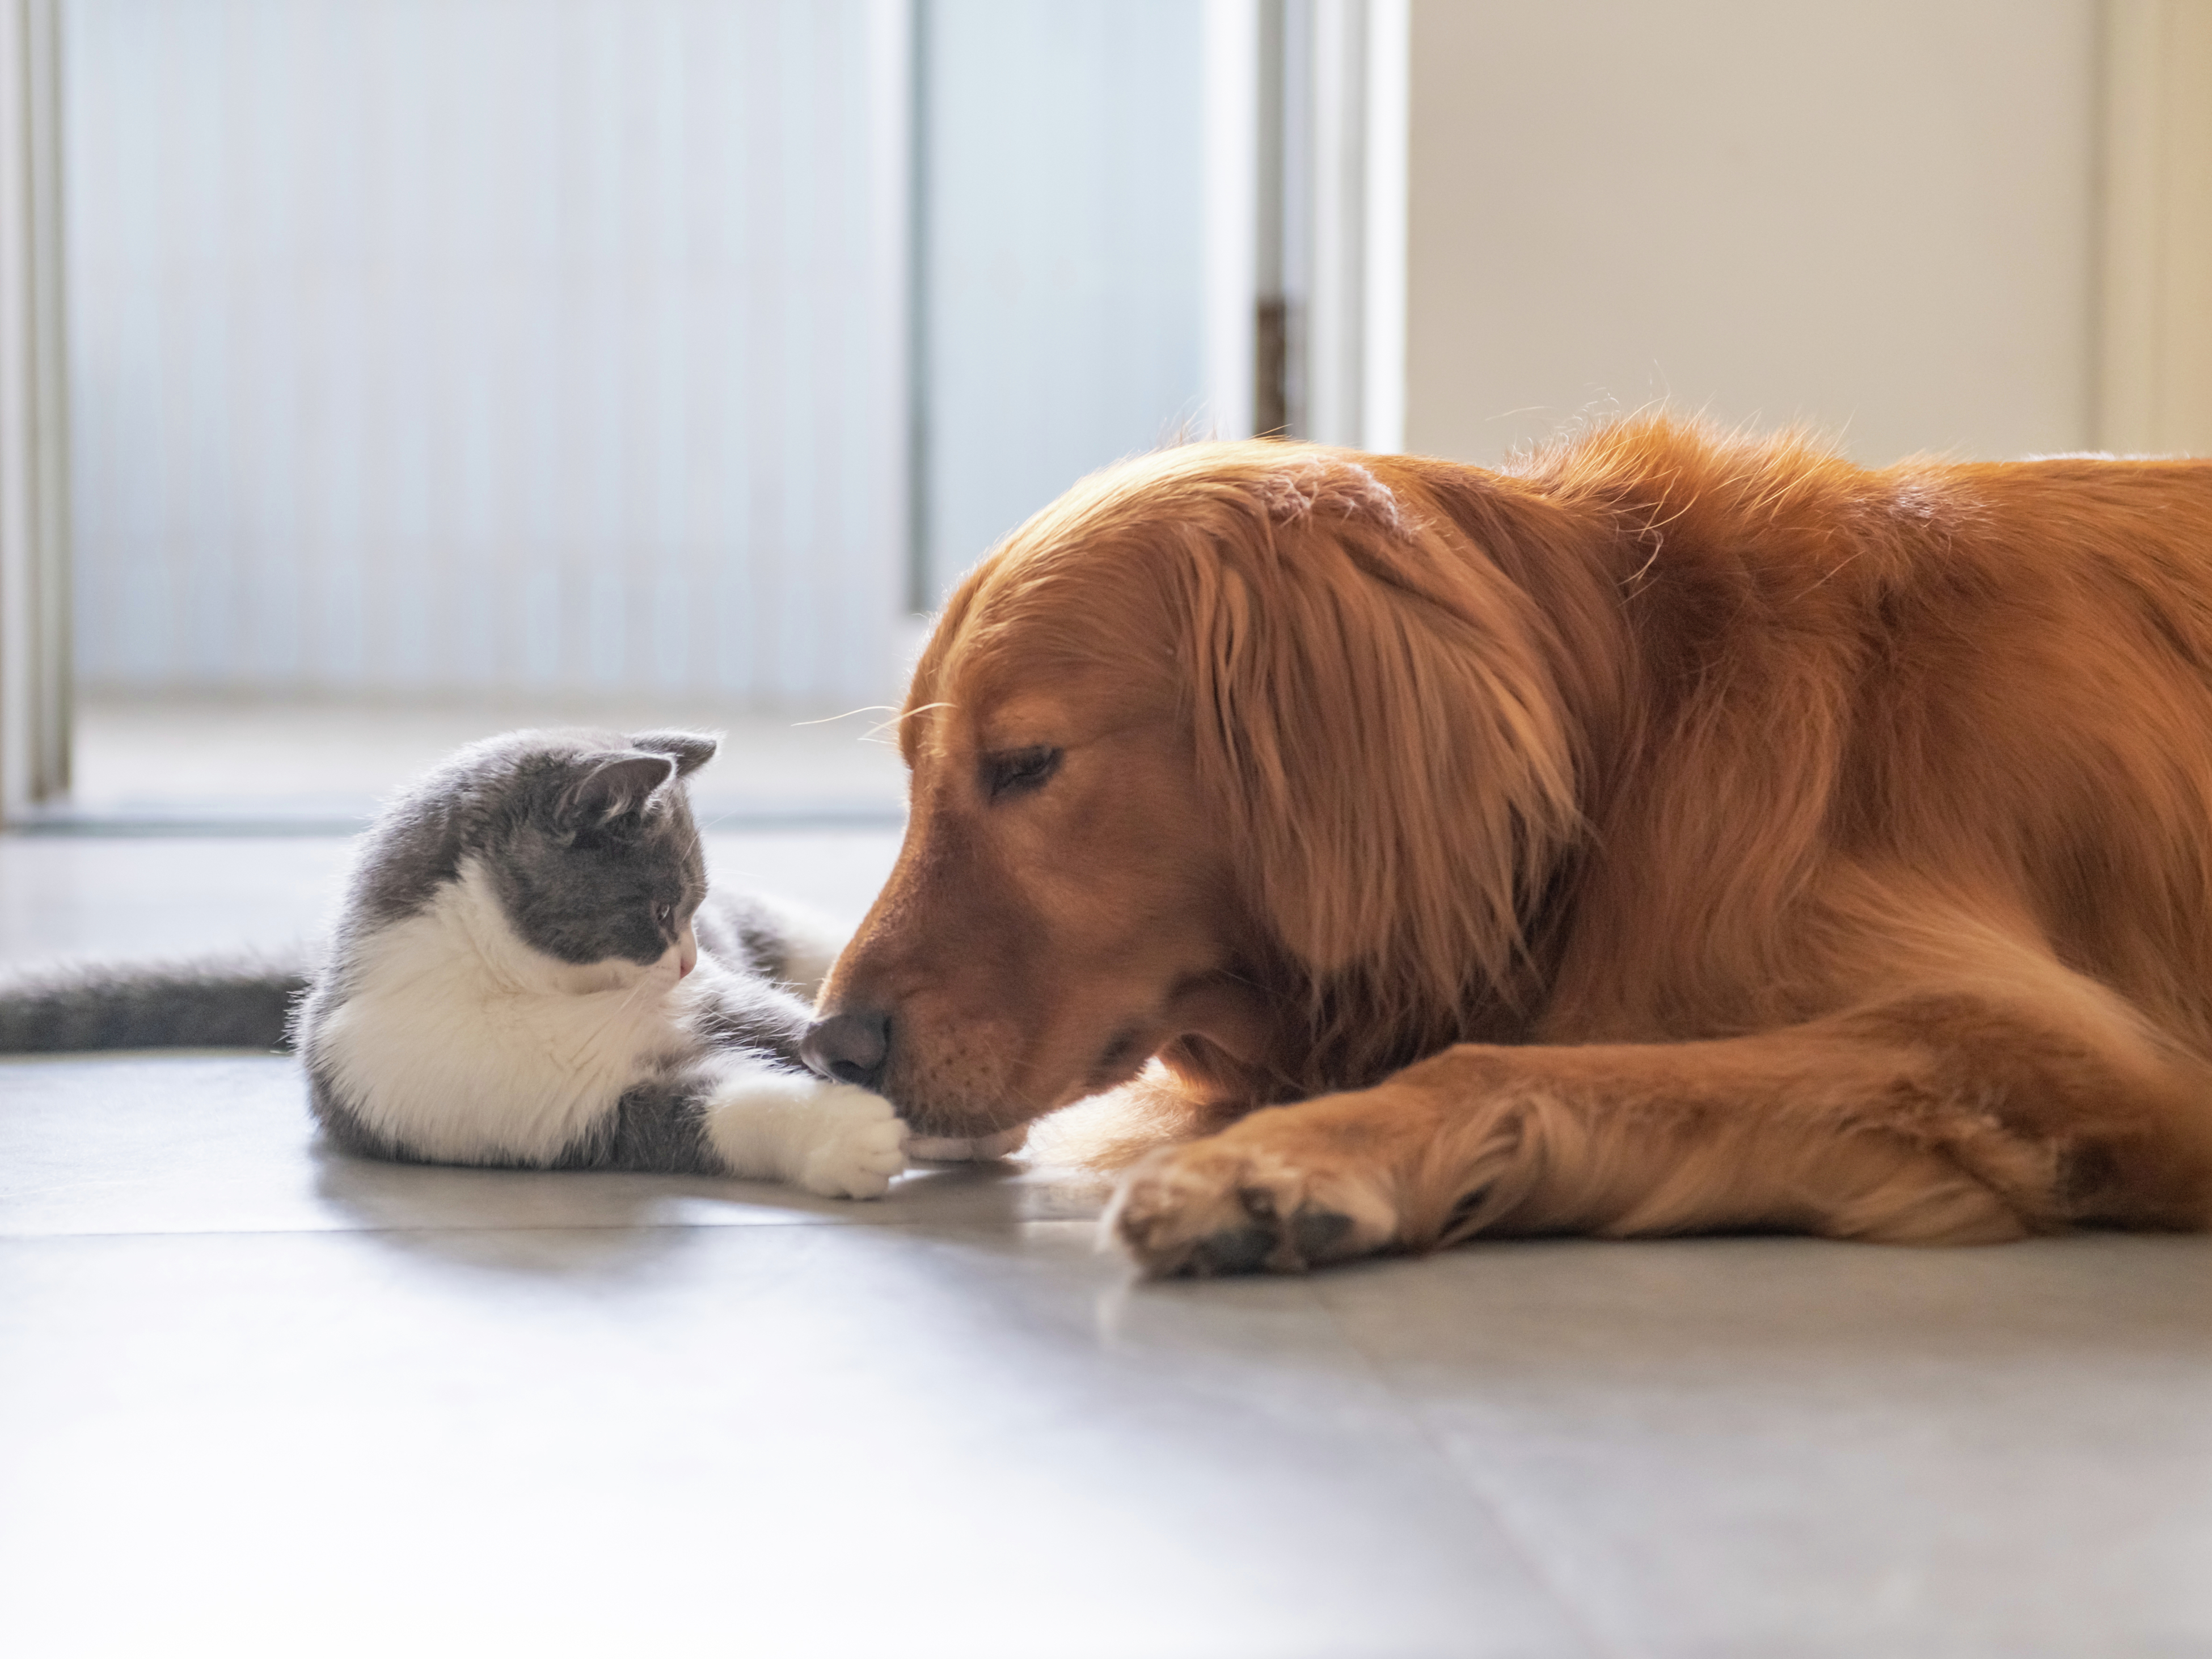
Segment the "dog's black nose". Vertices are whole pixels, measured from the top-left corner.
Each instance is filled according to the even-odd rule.
[[[863,1011],[839,1012],[811,1024],[799,1047],[804,1062],[823,1076],[872,1090],[878,1089],[886,1066],[889,1051],[889,1016],[882,1012]]]

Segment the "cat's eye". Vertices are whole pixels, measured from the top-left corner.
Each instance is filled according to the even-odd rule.
[[[1063,754],[1058,747],[1037,746],[986,756],[981,762],[981,784],[986,799],[994,802],[1009,796],[1032,792],[1045,784],[1058,770]]]
[[[675,915],[675,906],[668,903],[655,905],[653,913],[658,924],[665,929],[672,927]]]

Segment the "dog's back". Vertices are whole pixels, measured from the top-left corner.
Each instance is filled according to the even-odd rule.
[[[1890,909],[1880,932],[1972,911],[1983,925],[2021,934],[2123,993],[2173,1034],[2212,1054],[2212,463],[2069,457],[2009,464],[1911,463],[1871,471],[1788,441],[1733,444],[1673,422],[1638,422],[1535,469],[1530,482],[1582,512],[1602,500],[1626,545],[1613,553],[1642,674],[1613,745],[1637,757],[1595,805],[1595,856],[1541,1032],[1555,1041],[1715,1035],[1810,1017],[1868,969],[1856,952],[1868,907]]]

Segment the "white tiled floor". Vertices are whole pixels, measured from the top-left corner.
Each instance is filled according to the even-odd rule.
[[[1778,1240],[1507,1244],[1290,1280],[1139,1286],[1091,1244],[1098,1184],[1054,1170],[916,1172],[881,1205],[842,1205],[747,1183],[396,1169],[332,1157],[310,1138],[295,1069],[283,1059],[179,1054],[0,1063],[0,1650],[12,1656],[646,1654],[1049,1656],[1742,1656],[1742,1659],[2212,1655],[2212,1241],[2085,1237],[1990,1250],[1920,1253]],[[324,841],[0,841],[0,958],[268,941],[311,927],[343,849]],[[715,867],[854,915],[892,854],[887,831],[717,837]]]

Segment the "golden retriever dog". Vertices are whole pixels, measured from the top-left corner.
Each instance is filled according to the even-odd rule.
[[[1030,1119],[1119,1085],[1160,1145],[1124,1175],[1109,1225],[1152,1273],[1282,1270],[1499,1234],[1654,1235],[1747,1228],[1931,1244],[2006,1240],[2081,1225],[2196,1229],[2212,1213],[2212,463],[2080,458],[1863,470],[1795,437],[1754,442],[1651,417],[1602,428],[1504,471],[1270,441],[1191,445],[1087,479],[994,550],[953,594],[919,665],[898,735],[912,773],[911,822],[893,876],[830,978],[807,1054],[821,1070],[884,1091],[921,1135],[1005,1146]]]

